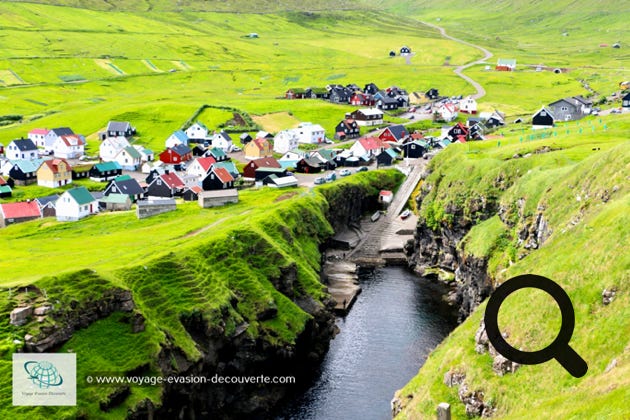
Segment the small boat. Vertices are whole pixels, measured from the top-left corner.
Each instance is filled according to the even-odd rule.
[[[404,220],[410,216],[411,215],[411,211],[408,209],[404,211],[403,211],[400,216],[401,219]]]
[[[380,217],[381,214],[380,211],[376,211],[370,218],[372,222],[376,222]]]

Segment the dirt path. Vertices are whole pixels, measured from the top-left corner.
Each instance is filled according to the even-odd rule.
[[[421,23],[438,30],[443,37],[454,41],[477,49],[484,53],[484,58],[459,66],[454,69],[454,73],[468,82],[476,89],[477,93],[471,96],[475,99],[478,99],[486,95],[486,90],[477,82],[463,73],[464,70],[475,65],[480,64],[491,58],[494,55],[486,49],[480,46],[458,39],[447,34],[444,28],[425,22],[421,22]]]

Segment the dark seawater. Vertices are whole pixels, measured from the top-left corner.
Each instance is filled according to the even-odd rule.
[[[382,420],[391,418],[390,403],[395,391],[405,385],[417,372],[432,349],[437,346],[456,325],[456,317],[441,301],[442,286],[418,277],[402,267],[384,267],[361,276],[362,291],[347,317],[336,320],[341,331],[331,343],[330,349],[323,361],[309,388],[294,396],[275,415],[276,420],[287,419],[339,419]]]

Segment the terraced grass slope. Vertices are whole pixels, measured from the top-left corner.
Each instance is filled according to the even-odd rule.
[[[476,224],[460,244],[462,255],[488,260],[488,274],[497,284],[516,275],[533,273],[549,277],[561,285],[572,298],[577,323],[570,345],[588,362],[589,370],[585,377],[574,379],[554,360],[541,365],[523,366],[513,374],[499,376],[493,372],[491,356],[475,352],[475,336],[485,309],[485,302],[433,352],[416,377],[398,393],[406,408],[397,418],[432,418],[438,404],[443,401],[451,403],[454,418],[465,418],[464,406],[458,399],[458,387],[448,387],[443,383],[446,372],[464,373],[469,391],[482,390],[484,401],[496,409],[496,418],[626,418],[630,413],[627,402],[630,398],[630,288],[630,257],[626,250],[630,237],[630,191],[628,187],[630,171],[629,115],[609,122],[609,130],[602,134],[573,131],[569,135],[561,130],[542,139],[521,141],[521,135],[513,134],[494,142],[450,147],[431,162],[433,172],[425,182],[433,187],[424,200],[420,211],[423,218],[431,226],[472,222]],[[554,301],[544,293],[530,293],[524,290],[511,295],[504,303],[499,314],[499,326],[514,347],[529,351],[542,349],[554,339],[560,326],[560,313]],[[550,235],[539,249],[525,249],[525,242],[519,242],[523,228],[541,215],[547,221]],[[478,204],[480,199],[498,203],[496,214],[482,216]],[[602,303],[603,289],[617,289],[616,297],[608,306]],[[463,209],[461,218],[453,218],[452,208]]]
[[[103,214],[75,223],[62,224],[46,219],[8,227],[1,232],[2,248],[16,250],[15,267],[2,263],[0,300],[0,418],[50,417],[62,418],[86,415],[90,418],[120,418],[147,397],[159,406],[163,387],[133,387],[123,403],[106,410],[101,408],[116,386],[89,386],[82,378],[99,373],[151,375],[160,374],[159,358],[166,350],[176,354],[169,363],[175,371],[200,361],[202,344],[186,324],[189,319],[202,320],[206,328],[228,339],[238,333],[263,340],[269,347],[290,348],[312,317],[293,302],[304,299],[321,306],[327,295],[319,279],[320,243],[333,232],[326,216],[329,206],[337,200],[343,200],[343,188],[354,188],[375,198],[381,188],[395,188],[402,176],[398,171],[374,171],[352,176],[324,188],[286,192],[267,188],[256,192],[242,192],[240,204],[211,209],[199,209],[195,202],[179,206],[177,211],[138,221],[133,212]],[[78,362],[78,407],[13,407],[11,403],[11,354],[23,344],[26,335],[49,334],[55,324],[68,325],[76,321],[78,330],[56,351],[77,353]],[[9,312],[21,302],[37,306],[53,304],[54,322],[51,316],[17,327],[9,324]],[[88,311],[104,312],[111,295],[128,289],[137,307],[133,313],[116,312],[95,322],[85,321]],[[288,290],[278,288],[276,283],[288,272],[296,273]],[[139,314],[145,319],[143,331],[132,332],[133,319]],[[16,255],[21,246],[25,253]]]

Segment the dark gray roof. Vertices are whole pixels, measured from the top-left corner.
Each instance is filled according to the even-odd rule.
[[[37,146],[29,139],[20,139],[16,140],[13,140],[13,142],[18,148],[21,151],[37,150]]]
[[[107,131],[121,132],[125,132],[129,130],[130,130],[130,123],[126,122],[110,121],[107,127]]]
[[[39,197],[35,199],[38,203],[40,207],[43,207],[52,201],[53,205],[58,200],[59,196],[58,194],[53,194],[55,195],[51,195],[43,197]]]
[[[55,128],[51,130],[52,132],[58,136],[69,135],[71,135],[75,134],[72,129],[71,129],[67,127],[58,127],[60,128]]]
[[[143,189],[135,178],[130,179],[119,181],[114,181],[119,190],[120,193],[131,195],[143,194],[144,193]]]
[[[191,153],[191,149],[187,146],[183,144],[178,144],[171,148],[171,149],[177,153],[181,156],[182,156],[188,153]]]
[[[389,130],[394,136],[397,140],[400,140],[405,137],[409,134],[405,127],[402,125],[395,125],[388,127]]]

